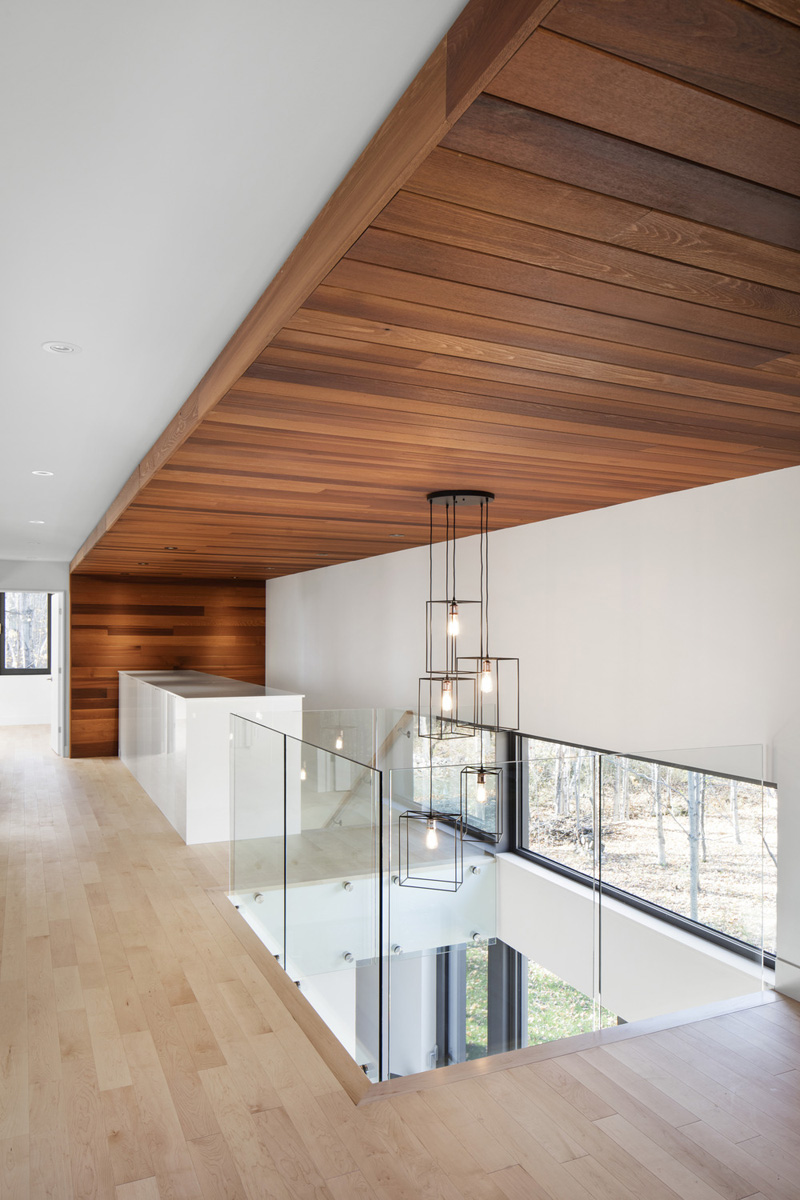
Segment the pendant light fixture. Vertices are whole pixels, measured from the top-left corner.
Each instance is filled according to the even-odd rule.
[[[494,730],[519,728],[519,659],[492,655],[489,643],[489,506],[495,495],[486,491],[454,490],[429,493],[430,525],[429,548],[429,596],[426,608],[426,674],[419,679],[419,735],[435,740],[472,737],[477,727]],[[457,592],[465,573],[458,563],[458,533],[478,533],[479,572],[472,585],[478,594],[468,598]],[[444,524],[443,559],[437,574],[434,570],[434,543]],[[464,524],[467,509],[478,510],[477,530],[474,519]]]
[[[431,741],[430,746],[431,767],[428,773],[427,802],[420,807],[403,812],[398,818],[399,838],[399,861],[398,885],[436,891],[453,892],[458,891],[463,882],[463,847],[465,828],[460,809],[445,811],[439,807],[434,807],[433,768],[432,760],[433,746]]]
[[[487,766],[483,760],[483,733],[481,733],[481,761],[479,766],[465,766],[461,772],[461,813],[466,831],[476,833],[496,843],[500,842],[503,832],[503,771],[501,767]]]
[[[429,539],[429,596],[426,608],[426,673],[419,681],[419,735],[435,740],[472,737],[477,719],[478,678],[475,670],[459,664],[459,647],[466,638],[468,644],[479,641],[482,624],[482,602],[479,596],[466,597],[458,593],[457,539],[460,525],[459,514],[466,508],[482,508],[492,497],[490,493],[462,490],[433,492],[428,495],[430,532]],[[443,558],[438,573],[434,571],[434,542],[443,540]]]
[[[426,674],[419,679],[419,735],[430,740],[428,804],[399,815],[399,884],[437,890],[457,891],[463,881],[463,841],[468,832],[499,843],[503,828],[503,770],[484,762],[484,733],[519,727],[518,659],[492,655],[489,640],[489,506],[495,495],[486,491],[453,490],[430,492],[429,595],[426,607]],[[433,804],[433,741],[480,735],[480,764],[462,768],[457,801]],[[468,574],[458,560],[458,533],[478,534],[478,562]],[[444,543],[438,575],[434,568],[434,541]],[[477,510],[477,530],[474,519],[463,524],[466,509]],[[459,593],[466,577],[471,579],[472,587]]]

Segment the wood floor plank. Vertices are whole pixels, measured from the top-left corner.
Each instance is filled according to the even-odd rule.
[[[784,1179],[773,1165],[761,1162],[747,1151],[748,1139],[738,1143],[732,1141],[703,1121],[698,1121],[684,1127],[685,1136],[719,1160],[726,1162],[732,1170],[751,1183],[751,1188],[759,1187],[773,1200],[795,1200],[794,1185],[788,1180]]]
[[[181,1182],[186,1195],[196,1197],[200,1195],[190,1154],[168,1084],[151,1033],[147,1032],[125,1034],[123,1038],[143,1127],[143,1141],[155,1168],[157,1178]]]
[[[234,1156],[240,1176],[249,1200],[258,1200],[266,1193],[278,1200],[292,1200],[291,1193],[284,1183],[267,1148],[259,1134],[255,1119],[249,1112],[238,1094],[233,1074],[227,1066],[205,1069],[201,1074],[202,1083],[223,1135]]]
[[[124,1088],[131,1084],[130,1074],[109,988],[84,988],[84,1001],[100,1090]]]
[[[165,994],[161,991],[154,991],[142,998],[143,1009],[147,1018],[150,1032],[185,1136],[189,1139],[216,1132],[218,1127],[208,1103],[189,1051]]]
[[[119,1185],[155,1177],[153,1164],[144,1139],[141,1118],[133,1086],[103,1090],[102,1099],[106,1131],[115,1183]]]
[[[118,1185],[115,1190],[115,1200],[161,1200],[161,1195],[156,1177],[154,1176],[149,1178]]]
[[[4,1139],[25,1136],[28,1132],[28,1092],[29,1084],[26,993],[24,981],[0,982],[0,1011],[3,1015],[0,1024],[0,1136]]]
[[[247,1195],[226,1140],[220,1132],[191,1140],[187,1143],[197,1177],[205,1200],[247,1200]]]
[[[615,1106],[616,1112],[609,1115],[619,1115],[681,1166],[701,1179],[727,1200],[740,1200],[749,1194],[750,1184],[726,1167],[725,1163],[702,1153],[685,1137],[683,1130],[696,1119],[695,1114],[675,1102],[664,1092],[642,1078],[609,1055],[602,1059],[592,1052],[569,1056],[564,1062],[567,1073],[583,1081],[587,1088],[593,1088],[597,1095]],[[622,1072],[611,1070],[607,1075],[597,1064],[607,1068],[609,1060],[622,1068]],[[606,1118],[595,1118],[598,1123]]]
[[[700,1178],[630,1123],[623,1117],[616,1115],[599,1119],[595,1124],[663,1183],[684,1200],[715,1200],[720,1194],[718,1190],[704,1183]]]
[[[30,1200],[30,1181],[29,1138],[27,1134],[10,1138],[0,1139],[0,1195],[6,1200]]]
[[[376,1194],[370,1186],[360,1171],[354,1171],[344,1175],[337,1176],[328,1181],[328,1187],[335,1200],[376,1200]]]

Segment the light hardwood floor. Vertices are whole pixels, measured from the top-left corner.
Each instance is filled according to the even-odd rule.
[[[395,1094],[358,1105],[327,1064],[335,1062],[297,1007],[299,1001],[237,931],[238,914],[223,912],[218,888],[226,882],[226,862],[221,847],[186,847],[116,759],[61,761],[49,752],[44,729],[0,729],[0,916],[4,928],[0,964],[0,1197],[134,1200],[193,1197],[258,1200],[669,1200],[796,1200],[800,1195],[800,1006],[783,999],[635,1036],[631,1026],[616,1040],[475,1075],[452,1073],[425,1090]]]

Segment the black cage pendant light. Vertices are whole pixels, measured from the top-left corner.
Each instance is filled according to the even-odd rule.
[[[420,736],[438,740],[472,737],[478,720],[479,688],[477,668],[461,658],[459,646],[475,649],[482,645],[483,595],[469,597],[459,592],[457,537],[464,524],[459,519],[459,510],[480,507],[479,532],[483,539],[483,510],[493,497],[491,493],[461,490],[432,492],[427,496],[430,512],[429,562],[429,596],[426,607],[426,674],[420,678],[418,704]],[[443,570],[434,571],[434,545],[438,525],[443,527]],[[467,521],[467,529],[475,523]]]
[[[464,881],[464,855],[463,844],[466,831],[461,810],[441,809],[434,802],[433,768],[432,761],[428,778],[427,801],[418,808],[403,812],[398,819],[399,845],[399,870],[398,883],[402,886],[438,891],[457,892]],[[433,747],[431,742],[430,751],[432,756]]]
[[[474,736],[476,727],[492,730],[519,728],[519,659],[492,655],[489,640],[489,506],[495,495],[484,491],[461,490],[430,492],[429,597],[426,608],[426,673],[419,681],[419,734],[436,740]],[[467,533],[478,533],[479,569],[478,595],[469,597],[459,592],[465,573],[458,570],[457,535]],[[435,580],[433,547],[436,528],[435,511],[444,517],[444,569]],[[477,531],[474,519],[465,521],[465,509],[478,510]]]

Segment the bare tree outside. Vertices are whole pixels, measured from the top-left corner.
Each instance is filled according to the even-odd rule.
[[[3,664],[5,671],[38,671],[47,670],[49,666],[49,598],[47,593],[37,592],[17,592],[9,591],[4,593]]]
[[[762,944],[762,908],[764,949],[774,952],[776,909],[777,797],[774,789],[756,783],[619,756],[599,755],[528,738],[529,820],[528,848],[591,876],[594,872],[594,838],[600,828],[602,880],[607,883],[758,947]],[[579,786],[564,788],[562,780],[578,776]]]

